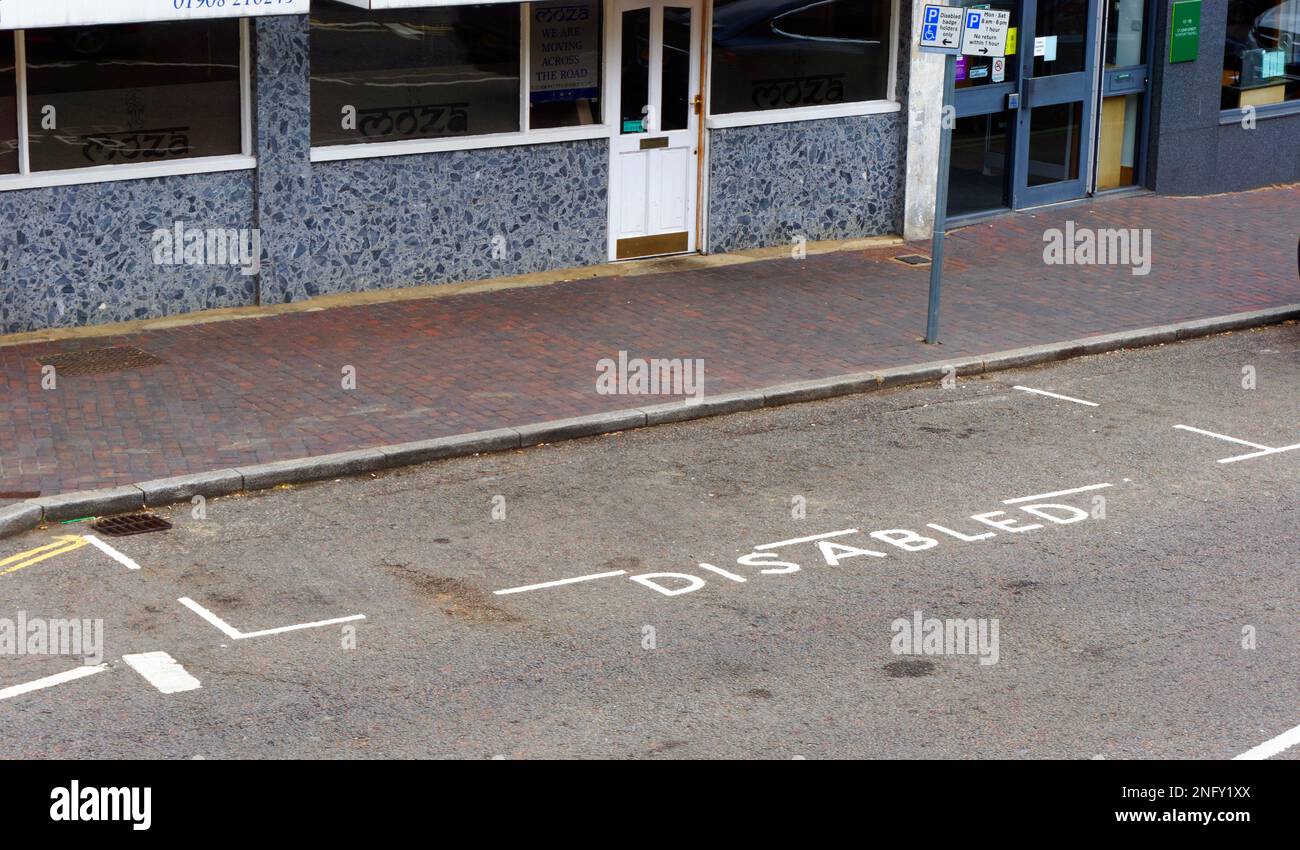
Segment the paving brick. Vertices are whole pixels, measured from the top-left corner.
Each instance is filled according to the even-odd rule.
[[[892,261],[897,254],[928,250],[928,243],[624,278],[590,279],[555,285],[174,327],[135,334],[0,347],[0,490],[53,494],[164,479],[383,446],[396,447],[311,472],[325,476],[439,455],[441,438],[641,407],[629,423],[673,420],[681,409],[649,398],[596,392],[597,362],[626,350],[631,357],[700,358],[705,363],[706,403],[715,412],[748,407],[757,392],[814,395],[823,378],[950,362],[1012,364],[1005,352],[1076,339],[1102,346],[1103,335],[1300,304],[1293,233],[1286,229],[1300,207],[1300,186],[1202,198],[1135,196],[1016,214],[949,236],[940,346],[924,345],[927,272]],[[1079,227],[1150,227],[1155,250],[1150,275],[1135,276],[1122,266],[1046,266],[1042,258],[1042,233],[1070,219]],[[133,344],[164,362],[128,372],[60,377],[57,390],[41,390],[39,358],[56,352]],[[342,367],[356,367],[356,390],[342,389]],[[611,424],[569,424],[569,436]],[[282,474],[305,474],[311,464],[289,464]],[[1233,250],[1212,250],[1227,232]]]

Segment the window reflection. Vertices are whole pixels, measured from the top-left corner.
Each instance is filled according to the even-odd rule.
[[[241,153],[240,25],[237,19],[224,20],[38,29],[26,31],[28,110],[31,169],[37,171],[116,164],[144,163],[194,157]]]
[[[713,15],[713,42],[711,110],[714,115],[884,99],[888,95],[891,3],[887,0],[716,0]]]
[[[317,3],[311,11],[311,52],[312,140],[315,145],[348,144],[510,132],[520,130],[520,16],[516,4],[497,4],[375,12],[338,4]]]

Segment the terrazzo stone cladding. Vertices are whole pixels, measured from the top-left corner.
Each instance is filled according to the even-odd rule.
[[[251,171],[222,173],[0,192],[0,333],[13,333],[49,328],[125,321],[252,303],[254,281],[234,266],[154,265],[154,230],[173,227],[177,220],[192,228],[252,228],[253,179]]]
[[[306,220],[313,266],[307,291],[310,295],[479,279],[601,263],[606,260],[608,145],[599,140],[321,163],[314,166],[310,214]]]
[[[712,130],[710,142],[709,251],[722,252],[790,243],[797,234],[811,241],[897,233],[901,228],[906,145],[903,113],[886,114]]]
[[[264,260],[260,281],[260,296],[262,303],[283,303],[308,298],[312,262],[308,224],[312,170],[310,159],[310,89],[309,18],[305,16],[267,16],[256,20],[255,134],[258,159],[258,217],[262,232]]]

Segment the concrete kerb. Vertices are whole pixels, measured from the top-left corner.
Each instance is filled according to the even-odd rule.
[[[196,495],[211,497],[365,473],[431,461],[520,448],[643,427],[702,418],[940,380],[952,373],[963,376],[1043,364],[1085,355],[1153,345],[1300,319],[1300,304],[1283,307],[1120,332],[990,354],[793,383],[678,402],[608,412],[529,425],[156,480],[133,485],[50,496],[0,507],[0,538],[16,535],[50,522],[127,512],[191,500]]]

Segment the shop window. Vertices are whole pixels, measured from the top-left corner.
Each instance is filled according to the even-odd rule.
[[[31,171],[36,172],[105,165],[138,164],[241,153],[241,41],[239,20],[225,20],[41,29],[26,31],[27,123],[29,130]]]
[[[600,98],[602,77],[603,29],[600,3],[595,0],[584,2],[533,3],[529,10],[529,128],[539,129],[597,124],[602,123]]]
[[[713,17],[710,112],[714,115],[834,105],[887,99],[893,53],[890,0],[715,0]]]
[[[314,145],[353,144],[514,132],[520,130],[520,15],[514,4],[477,5],[376,12],[330,3],[313,4],[311,15],[311,66],[312,134]]]
[[[20,169],[20,150],[18,118],[17,77],[16,70],[15,43],[13,38],[6,37],[0,32],[0,174],[18,174]]]
[[[1300,100],[1300,0],[1229,0],[1222,87],[1222,109],[1238,109],[1250,106],[1258,107]]]
[[[599,0],[579,0],[530,4],[500,3],[375,12],[323,0],[313,5],[311,16],[312,142],[318,148],[379,143],[466,138],[602,125],[603,30]]]
[[[238,156],[238,161],[195,162],[189,171],[221,170],[251,165],[242,119],[248,77],[244,65],[246,27],[238,19],[46,28],[7,33],[0,37],[0,176],[0,188],[109,180],[141,176],[135,171],[100,166],[172,166],[176,161]],[[19,88],[20,69],[25,77],[25,91]]]

